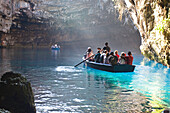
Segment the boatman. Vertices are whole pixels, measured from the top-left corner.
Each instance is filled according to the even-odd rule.
[[[106,42],[104,48],[103,46],[103,50],[107,50],[108,52],[109,54],[111,50],[109,46],[108,47],[108,42]]]

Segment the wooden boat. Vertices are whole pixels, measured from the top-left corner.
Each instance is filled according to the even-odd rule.
[[[56,43],[55,45],[52,45],[51,48],[53,50],[60,50],[60,45],[59,47]]]
[[[97,62],[86,61],[87,66],[92,68],[101,70],[111,72],[133,72],[136,66],[135,65],[121,64],[117,64],[113,66],[110,64],[96,63]]]
[[[58,47],[51,47],[52,50],[60,50],[60,48]]]

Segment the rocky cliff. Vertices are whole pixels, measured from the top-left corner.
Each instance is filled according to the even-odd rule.
[[[117,8],[120,13],[124,12],[126,16],[130,16],[131,19],[138,29],[140,33],[141,39],[142,44],[141,44],[140,48],[143,55],[153,60],[157,61],[161,63],[169,66],[170,64],[170,10],[169,12],[170,6],[170,1],[168,0],[123,0],[117,1],[119,0],[114,0],[116,5],[118,6]],[[123,8],[123,12],[122,10]]]
[[[38,2],[31,0],[1,0],[0,3],[0,37],[1,45],[4,46],[14,46],[12,45],[18,46],[25,45],[25,44],[33,46],[34,45],[38,45],[38,43],[33,43],[39,41],[40,44],[43,37],[46,42],[44,43],[48,43],[49,41],[48,37],[49,35],[47,31],[53,29],[50,25],[49,18],[50,20],[50,15],[49,15],[44,11],[43,11],[36,6],[38,3]]]
[[[120,31],[115,31],[115,29],[122,27],[116,23],[121,23],[116,19],[115,12],[113,2],[110,0],[70,0],[59,0],[61,1],[53,0],[1,0],[0,4],[1,8],[0,12],[0,17],[2,20],[0,23],[1,27],[0,28],[1,33],[0,34],[1,42],[3,46],[47,46],[53,43],[60,41],[67,41],[80,40],[85,38],[102,37],[115,37],[115,33]],[[126,32],[121,34],[128,34],[127,30],[119,29]],[[133,37],[133,32],[132,35]]]

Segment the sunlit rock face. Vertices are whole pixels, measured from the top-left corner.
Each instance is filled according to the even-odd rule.
[[[142,43],[140,47],[142,53],[149,58],[153,60],[155,60],[162,63],[162,64],[169,65],[170,65],[170,10],[169,12],[170,6],[170,2],[167,2],[170,0],[124,0],[124,1],[132,19],[134,23],[137,27],[140,33],[142,41],[141,40]]]
[[[0,5],[1,9],[0,18],[4,21],[0,23],[1,27],[0,28],[1,33],[0,34],[1,42],[5,47],[6,45],[13,46],[29,46],[33,47],[38,46],[48,46],[56,42],[66,41],[70,41],[86,39],[90,39],[96,37],[101,38],[99,37],[113,38],[124,37],[124,39],[129,40],[128,37],[134,37],[135,39],[134,33],[135,31],[131,32],[134,26],[128,26],[125,30],[123,25],[122,27],[115,14],[114,7],[112,0],[1,0]],[[5,12],[10,12],[9,14]],[[136,44],[136,42],[133,43]]]

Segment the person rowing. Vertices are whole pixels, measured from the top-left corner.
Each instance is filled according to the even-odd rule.
[[[92,57],[91,56],[94,56],[93,51],[92,51],[91,47],[88,47],[87,52],[86,52],[86,56],[85,59],[88,59],[89,61],[94,61],[94,58]],[[89,58],[90,56],[91,58]],[[89,59],[88,58],[89,58]]]

